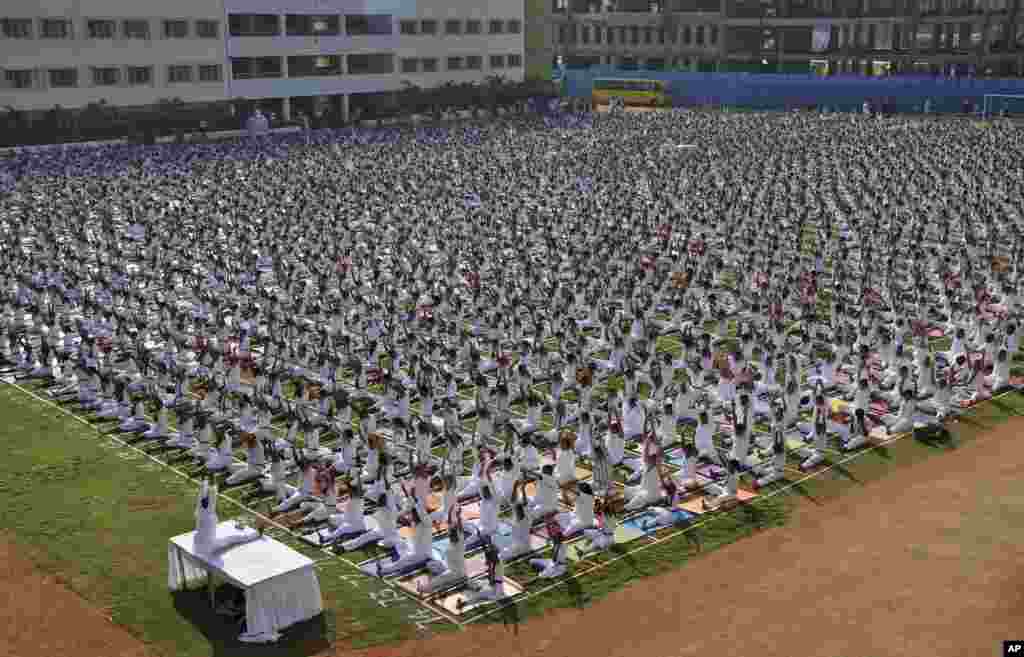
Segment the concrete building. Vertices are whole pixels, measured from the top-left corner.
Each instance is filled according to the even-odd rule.
[[[546,0],[542,6],[532,0],[528,5],[527,24],[547,26],[542,45],[528,39],[527,70],[542,70],[560,57],[568,67],[602,64],[620,67],[704,71],[859,73],[863,74],[918,73],[1024,76],[1024,0]]]
[[[479,81],[493,75],[522,80],[524,15],[522,2],[453,0],[177,0],[172,3],[143,0],[41,0],[31,3],[7,3],[0,10],[0,105],[27,111],[42,111],[58,105],[70,109],[101,101],[114,106],[140,106],[175,97],[189,104],[251,99],[287,118],[296,110],[316,112],[332,109],[347,116],[350,107],[378,94],[400,90],[406,81],[425,88],[449,81]]]

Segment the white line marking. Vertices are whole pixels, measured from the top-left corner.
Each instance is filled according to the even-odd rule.
[[[601,563],[579,573],[574,572],[570,577],[565,577],[548,586],[538,590],[525,593],[517,600],[529,600],[558,587],[573,579],[601,570],[618,561],[650,547],[682,535],[690,530],[695,529],[715,520],[721,516],[713,515],[706,519],[660,538],[655,538],[617,557]],[[811,479],[817,478],[836,467],[909,436],[913,436],[913,431],[899,434],[865,449],[859,451],[817,472],[813,473],[763,496],[759,496],[753,500],[768,499],[787,491]],[[457,624],[462,628],[480,619],[491,615],[503,607],[493,607]],[[995,400],[1012,393],[1008,392],[985,401]]]
[[[63,414],[88,427],[99,435],[124,447],[167,469],[198,487],[201,483],[183,471],[128,443],[115,436],[102,434],[97,427],[82,418],[50,400],[46,399],[15,383],[7,385],[36,400],[58,410]],[[428,610],[443,617],[454,624],[459,625],[457,620],[449,614],[415,598],[388,580],[372,578],[363,574],[355,563],[324,548],[317,548],[330,557],[346,563],[369,581],[378,581],[387,589],[399,594],[405,600],[415,603],[419,608]],[[264,521],[270,526],[280,529],[297,540],[302,540],[291,529],[250,508],[226,495],[220,497],[240,509]]]

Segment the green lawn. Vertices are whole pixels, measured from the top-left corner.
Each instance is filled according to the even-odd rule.
[[[233,640],[239,630],[210,612],[206,592],[171,594],[167,589],[167,539],[194,528],[195,484],[97,434],[96,430],[8,386],[1,386],[0,403],[5,421],[0,429],[5,454],[0,467],[0,525],[42,570],[55,576],[150,646],[155,654],[182,657],[204,657],[210,655],[311,655],[337,640],[359,647],[410,638],[415,634],[416,605],[410,601],[388,602],[385,608],[369,596],[383,588],[379,582],[361,576],[339,559],[330,559],[318,565],[326,613],[322,617],[290,631],[280,645],[264,648],[240,644]],[[313,558],[327,557],[274,529],[270,534]],[[222,521],[243,512],[222,498],[218,511]]]
[[[32,398],[11,386],[0,387],[0,404],[6,420],[0,434],[7,449],[0,470],[0,524],[44,571],[50,572],[150,646],[155,654],[183,656],[230,655],[311,655],[338,641],[359,648],[415,637],[418,624],[437,620],[436,616],[386,589],[379,581],[358,575],[350,565],[298,541],[275,527],[268,533],[317,561],[326,612],[322,617],[288,632],[283,643],[270,647],[242,646],[233,640],[238,629],[210,612],[205,592],[170,594],[166,587],[166,544],[168,537],[192,529],[196,484],[101,435],[96,429]],[[644,538],[601,555],[589,555],[573,565],[577,575],[537,596],[552,583],[533,579],[526,563],[510,566],[510,575],[526,583],[528,594],[480,622],[526,619],[552,608],[585,605],[637,579],[675,568],[707,552],[768,527],[784,525],[803,504],[822,504],[851,488],[863,485],[970,440],[1024,408],[1024,395],[1012,394],[979,406],[952,427],[955,439],[951,445],[931,446],[906,438],[869,452],[779,495],[766,495],[731,512],[702,517],[696,526],[682,533],[675,529],[663,530],[655,540]],[[218,513],[223,520],[246,513],[223,497]],[[435,632],[453,628],[452,624],[431,624]]]

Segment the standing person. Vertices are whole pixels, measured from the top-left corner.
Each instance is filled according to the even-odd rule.
[[[457,607],[461,610],[468,604],[480,601],[496,601],[504,598],[504,563],[499,557],[499,550],[489,538],[484,542],[484,553],[487,566],[487,581],[489,587],[471,583],[470,592],[457,601]]]

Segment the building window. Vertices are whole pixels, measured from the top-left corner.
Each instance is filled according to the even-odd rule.
[[[209,20],[198,20],[196,23],[196,35],[201,38],[219,38],[219,24],[217,21]]]
[[[458,71],[464,69],[464,61],[462,57],[458,56],[447,57],[447,64],[446,68],[450,71]]]
[[[718,39],[718,26],[711,26],[709,34],[709,41],[711,46],[717,45]]]
[[[522,59],[521,55],[517,54],[510,54],[507,59],[507,63],[508,67],[516,68],[522,66]]]
[[[231,63],[231,74],[234,79],[278,78],[282,76],[282,59],[278,57],[248,57],[246,58],[232,58]]]
[[[422,72],[427,73],[436,73],[438,70],[438,58],[423,58],[421,61],[422,68]]]
[[[695,27],[695,45],[700,46],[704,46],[704,28],[701,24]]]
[[[62,19],[42,19],[40,34],[41,38],[50,39],[66,39],[70,37],[69,21]]]
[[[417,25],[416,21],[412,20],[401,20],[400,23],[400,33],[403,35],[417,35]]]
[[[341,57],[337,55],[308,55],[288,57],[288,77],[292,78],[309,77],[320,77],[340,75],[342,70],[341,63]]]
[[[348,55],[348,73],[351,75],[379,75],[392,74],[394,71],[394,55],[390,53],[382,53],[378,54],[361,54],[357,55],[353,54]]]
[[[33,78],[33,70],[11,70],[9,69],[5,71],[5,79],[9,88],[18,89],[28,89],[32,88]]]
[[[558,30],[558,43],[562,44],[566,43],[567,39],[567,25],[559,25]]]
[[[461,21],[457,20],[445,20],[445,35],[457,35],[461,34]]]
[[[875,49],[885,51],[892,50],[893,44],[893,25],[888,23],[881,23],[876,27],[875,42]]]
[[[500,55],[491,55],[489,59],[490,59],[490,68],[497,69],[504,68],[505,62],[504,56]]]
[[[426,19],[428,20],[422,20],[420,24],[421,33],[425,35],[436,35],[438,30],[438,22],[435,20]]]
[[[87,23],[87,30],[90,39],[113,39],[116,32],[116,23],[112,20],[89,20]]]
[[[150,39],[150,34],[149,25],[148,21],[142,20],[125,20],[123,24],[123,34],[126,39]]]
[[[687,46],[691,45],[692,39],[692,33],[690,24],[683,27],[683,37],[682,35],[683,44]]]
[[[127,81],[130,86],[143,86],[152,84],[153,78],[152,71],[152,67],[142,66],[131,66],[127,68]]]
[[[400,69],[402,73],[414,73],[418,72],[419,59],[411,58],[402,58],[400,65]]]
[[[581,29],[581,43],[585,45],[590,43],[590,26],[584,25]]]
[[[510,34],[519,34],[521,31],[521,22],[518,20],[509,20],[507,23],[507,32]]]
[[[502,20],[489,20],[489,34],[502,34],[504,26]]]
[[[53,69],[49,71],[49,85],[53,88],[69,88],[76,87],[78,83],[78,71],[74,68],[67,68],[63,69]]]
[[[188,34],[188,22],[185,20],[166,20],[163,22],[164,38],[172,39],[175,38],[187,38]]]
[[[2,19],[2,31],[4,37],[13,39],[20,38],[31,38],[32,32],[32,19],[8,19]]]
[[[168,73],[167,77],[168,83],[174,84],[177,83],[188,83],[192,81],[192,67],[189,65],[170,65],[168,68]]]
[[[983,23],[975,23],[971,25],[970,43],[972,48],[976,48],[980,46],[982,39]]]
[[[119,82],[119,69],[112,67],[97,67],[92,69],[92,78],[94,86],[116,86]]]
[[[372,14],[368,15],[348,15],[345,17],[347,34],[353,36],[389,35],[393,33],[393,18],[391,15],[379,14]]]
[[[606,40],[608,45],[614,45],[615,41],[614,34],[614,28],[607,28],[607,38]]]
[[[630,43],[633,45],[639,45],[639,36],[640,30],[639,26],[630,26]]]
[[[916,37],[916,44],[918,49],[922,51],[927,51],[933,48],[934,25],[930,24],[920,24]]]
[[[659,28],[657,34],[657,40],[659,45],[665,45],[665,28]]]
[[[653,40],[653,28],[648,27],[643,30],[643,42],[646,44],[651,44]]]
[[[468,20],[466,23],[466,34],[473,35],[478,35],[482,33],[482,21],[478,20]]]
[[[482,70],[482,56],[468,56],[466,59],[466,66],[467,70]]]
[[[253,36],[276,36],[280,34],[280,21],[278,16],[273,14],[230,14],[229,19],[229,34],[236,37]]]
[[[603,28],[599,26],[594,26],[594,40],[595,44],[601,44],[602,42]]]
[[[285,21],[286,25],[286,34],[290,36],[307,36],[340,35],[340,18],[336,15],[286,15]]]
[[[220,64],[210,64],[208,65],[201,65],[198,67],[199,71],[199,82],[222,82],[222,68]]]

